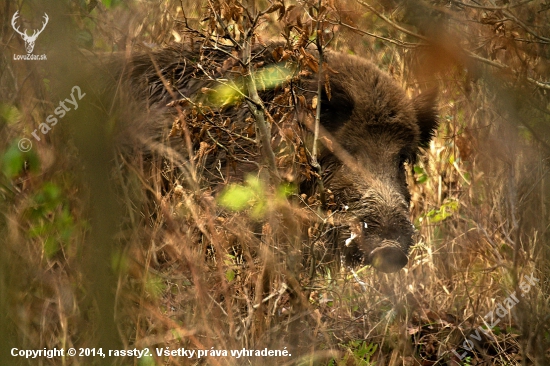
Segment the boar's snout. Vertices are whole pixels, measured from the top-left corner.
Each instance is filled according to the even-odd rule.
[[[413,243],[414,229],[408,216],[409,212],[408,197],[397,189],[390,183],[384,184],[374,181],[370,188],[348,207],[346,224],[341,232],[340,240],[344,243],[344,255],[347,263],[359,263],[370,265],[380,272],[389,273],[397,272],[408,264],[408,250]]]
[[[401,248],[398,242],[390,240],[384,240],[379,247],[370,252],[367,259],[376,270],[386,273],[391,273],[399,271],[402,268],[408,263],[408,258]]]

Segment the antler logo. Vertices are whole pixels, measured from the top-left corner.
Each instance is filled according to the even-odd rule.
[[[32,53],[34,48],[36,39],[44,29],[47,24],[49,19],[47,14],[45,13],[44,17],[44,21],[42,27],[42,29],[38,30],[33,30],[33,34],[31,36],[27,35],[27,28],[22,32],[20,31],[18,26],[16,26],[16,21],[19,16],[17,10],[12,18],[12,22],[11,23],[13,28],[17,33],[21,35],[25,43],[25,47],[28,54]]]

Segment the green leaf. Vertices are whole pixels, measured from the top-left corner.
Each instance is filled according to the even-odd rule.
[[[21,115],[19,111],[15,106],[8,104],[0,104],[0,117],[5,123],[10,124],[16,123],[20,119]]]
[[[242,86],[239,86],[233,83],[234,84],[221,84],[215,88],[212,97],[211,101],[214,105],[221,106],[231,105],[234,104],[240,100],[244,94]]]
[[[220,205],[234,211],[242,211],[250,207],[254,207],[252,214],[254,217],[261,217],[267,208],[267,201],[265,197],[265,191],[262,182],[257,177],[250,175],[245,179],[245,185],[240,185],[234,184],[230,186],[222,192],[218,199]]]
[[[115,273],[127,273],[129,265],[128,263],[128,259],[122,252],[118,251],[115,252],[111,254],[111,267]]]
[[[14,140],[5,153],[1,156],[0,162],[3,174],[10,179],[13,179],[23,172],[25,165],[30,172],[35,172],[39,171],[40,165],[40,161],[37,154],[33,151],[24,152],[19,149],[18,145],[19,141]]]
[[[231,185],[226,189],[222,192],[218,200],[220,205],[234,211],[242,211],[250,206],[250,201],[254,198],[254,194],[253,190],[249,187],[244,186],[240,185]]]
[[[68,245],[75,229],[75,222],[70,210],[64,203],[64,197],[60,188],[55,184],[51,182],[47,182],[33,195],[31,206],[25,211],[29,218],[30,226],[27,231],[27,235],[31,238],[42,238],[44,243],[44,253],[47,258],[51,258],[63,247]]]
[[[34,196],[35,207],[34,208],[34,214],[40,216],[47,215],[51,211],[55,209],[58,205],[62,203],[61,190],[57,185],[51,182],[46,182],[43,186]]]
[[[214,88],[210,98],[211,103],[217,106],[223,106],[235,104],[239,101],[246,95],[245,90],[245,84],[243,78],[238,78],[219,85]],[[253,74],[254,81],[258,90],[266,90],[271,89],[285,82],[290,75],[295,71],[291,68],[283,67],[276,65],[263,68]]]
[[[2,171],[6,177],[11,179],[19,175],[23,171],[24,167],[25,160],[24,153],[19,150],[16,145],[12,144],[2,157]]]
[[[245,180],[246,185],[250,187],[254,192],[255,193],[259,195],[263,195],[264,191],[264,189],[261,180],[255,176],[251,175],[248,175]]]
[[[251,211],[251,217],[258,219],[264,216],[268,208],[267,204],[267,200],[263,199],[258,201],[253,205],[252,213]]]
[[[145,355],[139,360],[138,365],[141,366],[156,366],[156,363],[154,359],[151,355]]]
[[[235,278],[236,274],[235,273],[232,269],[228,269],[225,274],[225,276],[228,282],[232,282]]]
[[[414,173],[419,176],[416,178],[416,182],[420,184],[421,184],[427,181],[428,180],[428,176],[425,171],[421,166],[415,165],[413,168]]]
[[[459,206],[459,201],[451,201],[444,204],[438,209],[433,209],[429,211],[426,215],[432,223],[437,223],[443,221],[449,217],[450,217],[458,210]]]
[[[147,280],[145,284],[145,290],[152,296],[156,298],[160,297],[164,291],[165,289],[165,284],[161,278],[156,276],[152,276],[147,279]]]
[[[47,237],[44,243],[44,251],[45,255],[48,259],[51,258],[59,251],[60,247],[59,242],[53,238],[51,237]]]
[[[285,82],[288,76],[294,72],[291,68],[287,68],[283,66],[283,69],[277,65],[273,65],[262,69],[258,72],[254,74],[254,76],[258,89],[266,90],[267,89],[271,89]]]
[[[297,192],[296,186],[290,183],[283,183],[277,187],[276,197],[280,200],[286,201],[286,198]]]
[[[417,183],[420,184],[424,183],[428,180],[428,176],[424,174],[422,175],[420,175],[416,180]]]
[[[50,86],[50,80],[46,78],[44,78],[43,81],[43,83],[47,92],[50,92],[51,91]]]

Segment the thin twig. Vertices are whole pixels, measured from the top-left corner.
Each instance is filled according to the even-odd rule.
[[[378,11],[372,6],[361,0],[357,0],[359,4],[363,5],[380,18],[398,30],[399,30],[404,33],[415,37],[423,40],[429,43],[431,43],[429,38],[416,33],[409,30],[397,24],[388,18]]]
[[[259,96],[258,91],[253,73],[251,60],[252,58],[252,40],[255,29],[252,27],[245,32],[245,37],[244,44],[242,48],[242,60],[247,69],[247,72],[244,78],[245,83],[248,93],[246,100],[249,108],[255,119],[260,139],[263,158],[267,164],[270,176],[277,184],[280,180],[275,159],[275,155],[271,147],[271,130],[269,125],[266,120],[266,110],[262,100]],[[247,8],[247,14],[250,16]]]
[[[550,43],[550,38],[544,37],[539,35],[522,21],[516,17],[511,13],[509,11],[503,10],[503,14],[510,18],[517,24],[527,32],[536,38],[546,43]]]
[[[318,0],[317,17],[316,37],[315,41],[318,53],[318,60],[319,66],[317,78],[317,100],[315,121],[312,151],[312,160],[311,164],[319,174],[321,169],[319,162],[317,160],[317,142],[319,138],[319,130],[321,115],[322,94],[323,82],[323,65],[324,59],[323,55],[322,32],[322,23],[320,11],[322,3],[322,0]]]
[[[339,25],[345,27],[351,30],[360,34],[369,36],[378,39],[394,44],[401,47],[410,48],[415,48],[419,46],[425,46],[428,44],[418,43],[412,43],[399,40],[382,36],[362,30],[349,24],[343,22],[340,20],[335,23],[330,24]]]
[[[221,17],[221,15],[215,10],[214,6],[210,0],[208,2],[208,3],[212,11],[215,16],[218,23],[221,26],[225,33],[225,35],[232,43],[237,50],[241,50],[242,48],[241,44],[240,44],[234,39],[229,31],[228,27],[225,23]]]
[[[483,6],[479,5],[467,4],[463,2],[455,0],[451,0],[454,4],[458,6],[462,6],[476,9],[487,10],[492,11],[505,10],[517,7],[524,5],[533,1],[534,0],[528,0],[515,4],[508,4],[505,6],[500,7],[498,6]]]

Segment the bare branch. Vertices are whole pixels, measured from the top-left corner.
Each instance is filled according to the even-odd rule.
[[[505,6],[501,7],[497,6],[490,7],[492,6],[483,6],[479,5],[467,4],[463,2],[455,0],[452,0],[452,3],[458,6],[462,6],[476,9],[487,10],[492,11],[505,10],[517,7],[524,5],[533,1],[534,0],[528,0],[515,4],[509,4]]]
[[[204,35],[200,32],[192,28],[188,23],[188,19],[185,13],[185,8],[183,2],[183,0],[180,0],[181,8],[183,17],[183,21],[176,19],[175,22],[178,23],[183,24],[187,32],[193,33],[202,38],[204,38]]]
[[[398,30],[404,33],[415,37],[423,40],[429,43],[430,43],[430,39],[426,37],[411,31],[397,24],[388,18],[378,11],[373,7],[362,0],[357,0],[357,2],[365,7],[375,14],[380,18]]]
[[[419,43],[414,43],[406,42],[399,40],[385,37],[368,32],[360,29],[349,24],[343,22],[340,20],[330,24],[340,25],[345,27],[360,34],[369,36],[378,39],[406,48],[415,48],[419,46],[424,46],[427,44]]]
[[[498,68],[504,70],[508,70],[513,73],[513,70],[508,66],[503,64],[496,61],[490,60],[480,56],[470,51],[465,51],[470,58]],[[550,82],[543,82],[535,80],[529,77],[526,77],[525,80],[543,89],[550,90]]]
[[[212,11],[215,16],[217,21],[219,24],[223,29],[225,33],[225,34],[232,43],[234,47],[238,50],[241,50],[242,48],[241,44],[239,43],[234,39],[229,31],[227,26],[221,17],[221,15],[215,10],[214,6],[211,1],[212,0],[208,0],[208,3]]]
[[[528,26],[522,21],[516,17],[511,13],[509,11],[503,10],[503,14],[509,17],[510,18],[527,32],[536,38],[546,43],[550,43],[550,38],[547,38],[539,35]]]
[[[550,43],[550,38],[545,37],[541,36],[537,33],[530,27],[517,17],[508,10],[512,8],[521,6],[528,3],[533,0],[529,0],[513,5],[509,5],[502,7],[495,6],[491,7],[476,5],[467,4],[456,0],[452,0],[453,3],[457,5],[471,8],[484,10],[495,11],[502,11],[502,14],[508,18],[501,21],[505,21],[507,20],[515,22],[517,24],[527,32],[544,43]]]
[[[413,32],[406,29],[400,26],[389,19],[379,12],[373,7],[362,0],[357,0],[359,3],[367,8],[383,20],[397,29],[407,34],[418,38],[430,43],[430,40],[426,37]],[[507,69],[512,71],[510,67],[501,63],[484,58],[470,51],[466,50],[465,51],[469,57],[482,62],[501,69]],[[540,88],[550,90],[550,83],[538,81],[528,77],[524,79]],[[543,38],[544,41],[550,41],[550,39]],[[512,17],[514,15],[507,14]]]
[[[535,80],[529,77],[527,77],[526,80],[531,83],[534,84],[539,87],[548,90],[550,90],[550,82],[543,82]]]
[[[244,63],[248,66],[247,74],[244,78],[248,93],[247,103],[256,121],[256,125],[257,125],[263,152],[264,159],[268,165],[269,172],[276,184],[280,181],[275,160],[275,156],[271,146],[271,132],[265,117],[266,116],[265,107],[258,93],[254,77],[252,71],[252,65],[250,61],[252,51],[251,47],[252,29],[245,43],[243,50]]]
[[[246,67],[246,66],[242,61],[242,60],[226,50],[225,50],[222,48],[218,47],[218,44],[216,40],[214,47],[201,46],[203,47],[201,48],[205,50],[216,51],[222,53],[234,60],[238,62],[242,67]]]
[[[317,10],[317,19],[316,36],[315,41],[318,53],[318,62],[319,64],[317,86],[317,98],[316,113],[314,129],[314,134],[312,152],[312,165],[317,171],[319,174],[321,167],[317,160],[317,143],[319,136],[319,130],[321,115],[322,94],[323,80],[323,67],[324,57],[323,59],[322,23],[320,11],[322,3],[322,0],[319,0]]]

